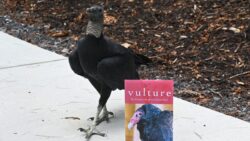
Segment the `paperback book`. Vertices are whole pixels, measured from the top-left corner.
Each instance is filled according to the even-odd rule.
[[[173,141],[173,99],[174,89],[172,80],[126,80],[125,83],[125,137],[126,141]]]

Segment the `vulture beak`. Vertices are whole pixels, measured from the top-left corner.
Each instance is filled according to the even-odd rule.
[[[128,128],[130,131],[134,126],[134,124],[130,122],[129,121]]]

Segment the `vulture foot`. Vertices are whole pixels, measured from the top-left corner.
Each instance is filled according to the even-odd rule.
[[[114,118],[114,113],[113,112],[105,111],[107,112],[103,112],[101,116],[99,116],[99,117],[96,121],[96,125],[98,125],[104,121],[109,122],[109,119]],[[89,120],[94,121],[94,117],[90,117]]]
[[[96,129],[96,126],[92,126],[87,129],[80,128],[78,129],[82,132],[85,132],[85,134],[86,132],[85,137],[87,141],[91,138],[92,135],[98,135],[103,137],[107,135],[106,134],[101,132]]]

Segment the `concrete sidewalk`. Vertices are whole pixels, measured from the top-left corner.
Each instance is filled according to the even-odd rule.
[[[76,129],[92,124],[85,119],[95,114],[99,96],[95,90],[87,80],[76,75],[70,69],[66,58],[51,52],[45,50],[15,38],[0,31],[0,125],[0,141],[45,141],[49,140],[60,141],[84,141],[83,134]],[[174,104],[174,141],[250,141],[250,124],[243,121],[179,99],[175,97]],[[98,129],[107,133],[107,137],[92,136],[91,141],[117,141],[124,140],[124,91],[114,91],[108,103],[108,110],[115,112],[115,118],[109,123],[104,123],[97,127]],[[65,119],[67,117],[77,117],[81,120],[75,120],[71,118]]]

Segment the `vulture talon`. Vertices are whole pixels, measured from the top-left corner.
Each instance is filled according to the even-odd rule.
[[[78,128],[79,131],[82,132],[88,132],[86,131],[90,130],[90,126],[89,125],[87,129],[82,128]]]
[[[114,113],[112,112],[108,112],[107,116],[108,116],[106,120],[107,124],[108,122],[109,124],[110,118],[114,118]]]
[[[114,113],[112,112],[106,111],[108,112],[103,113],[96,122],[97,124],[98,125],[104,121],[106,121],[108,124],[110,120],[110,118],[114,118]],[[88,118],[89,121],[94,121],[95,118],[93,117]]]
[[[82,132],[85,132],[85,137],[88,141],[90,139],[92,135],[98,135],[104,137],[107,135],[104,133],[102,133],[96,129],[96,126],[93,126],[87,129],[80,128],[78,129]]]
[[[110,120],[110,118],[114,118],[114,116],[113,112],[105,111],[107,112],[104,112],[101,116],[101,118],[100,116],[98,121],[97,119],[97,124],[98,126],[101,122],[106,121],[108,124]]]

